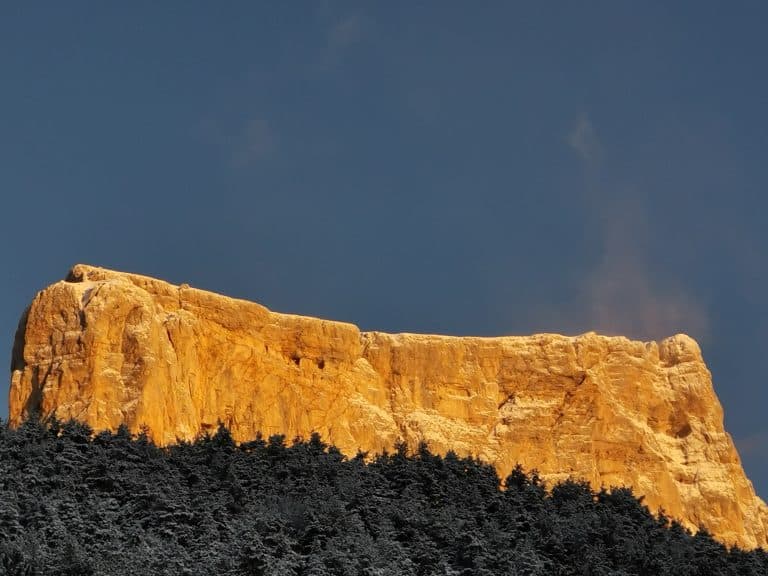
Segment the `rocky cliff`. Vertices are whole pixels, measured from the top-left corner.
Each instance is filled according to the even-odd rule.
[[[586,479],[595,486],[631,485],[653,510],[661,508],[691,527],[704,526],[719,539],[746,547],[767,546],[768,509],[744,474],[732,440],[723,427],[723,414],[697,343],[683,334],[648,344],[591,333],[573,337],[549,334],[520,337],[483,338],[365,332],[350,324],[272,312],[260,305],[136,275],[79,265],[63,280],[39,293],[22,319],[13,352],[10,410],[11,424],[17,424],[31,411],[87,421],[94,429],[115,429],[123,421],[135,432],[146,424],[157,443],[170,443],[214,429],[221,420],[239,441],[252,438],[257,433],[307,437],[315,430],[346,453],[389,450],[400,439],[415,447],[423,439],[434,451],[474,455],[494,464],[503,478],[518,461],[552,481],[570,476]]]

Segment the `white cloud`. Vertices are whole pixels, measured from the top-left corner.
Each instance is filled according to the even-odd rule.
[[[567,136],[567,141],[570,147],[576,151],[585,162],[597,162],[601,154],[601,145],[598,139],[590,119],[584,113],[578,119],[573,128]]]

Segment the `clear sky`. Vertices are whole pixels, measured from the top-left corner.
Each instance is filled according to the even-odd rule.
[[[162,2],[30,2],[0,5],[0,184],[3,221],[0,254],[6,274],[0,285],[0,347],[9,359],[17,320],[38,289],[64,277],[71,264],[83,262],[146,274],[260,302],[273,309],[355,322],[364,329],[482,335],[599,331],[650,340],[685,331],[700,341],[726,415],[726,422],[759,494],[768,498],[767,402],[768,252],[768,76],[766,72],[768,4],[764,2],[440,2]],[[0,413],[7,414],[7,379],[0,390]]]

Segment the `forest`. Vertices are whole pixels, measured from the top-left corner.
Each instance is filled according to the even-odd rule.
[[[592,490],[587,483],[571,480],[547,487],[536,473],[517,467],[503,482],[492,467],[472,458],[433,455],[425,445],[410,454],[404,445],[382,455],[347,458],[317,435],[288,443],[281,435],[237,444],[225,427],[192,441],[160,449],[152,443],[146,430],[134,437],[126,428],[94,434],[84,423],[31,419],[15,429],[0,421],[0,574],[9,576],[270,575],[470,576],[513,575],[672,575],[677,576],[768,575],[768,554],[763,550],[747,551],[723,546],[702,529],[694,535],[663,514],[654,517],[629,488]]]

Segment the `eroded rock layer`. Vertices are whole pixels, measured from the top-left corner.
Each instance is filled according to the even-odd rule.
[[[308,437],[314,430],[348,454],[389,449],[400,439],[414,447],[423,439],[434,451],[473,455],[494,464],[503,478],[518,461],[551,482],[571,476],[588,480],[593,486],[631,485],[653,510],[661,508],[690,527],[704,526],[719,539],[745,547],[766,546],[768,510],[746,477],[732,440],[723,427],[723,414],[697,343],[683,334],[648,344],[591,333],[573,337],[550,334],[488,338],[363,332],[351,324],[271,312],[261,305],[136,275],[77,265],[67,278],[39,292],[21,322],[14,351],[10,397],[10,423],[17,424],[31,411],[87,421],[95,430],[114,429],[124,422],[135,432],[146,424],[156,442],[165,444],[213,430],[221,420],[239,441],[253,438],[257,433]]]

